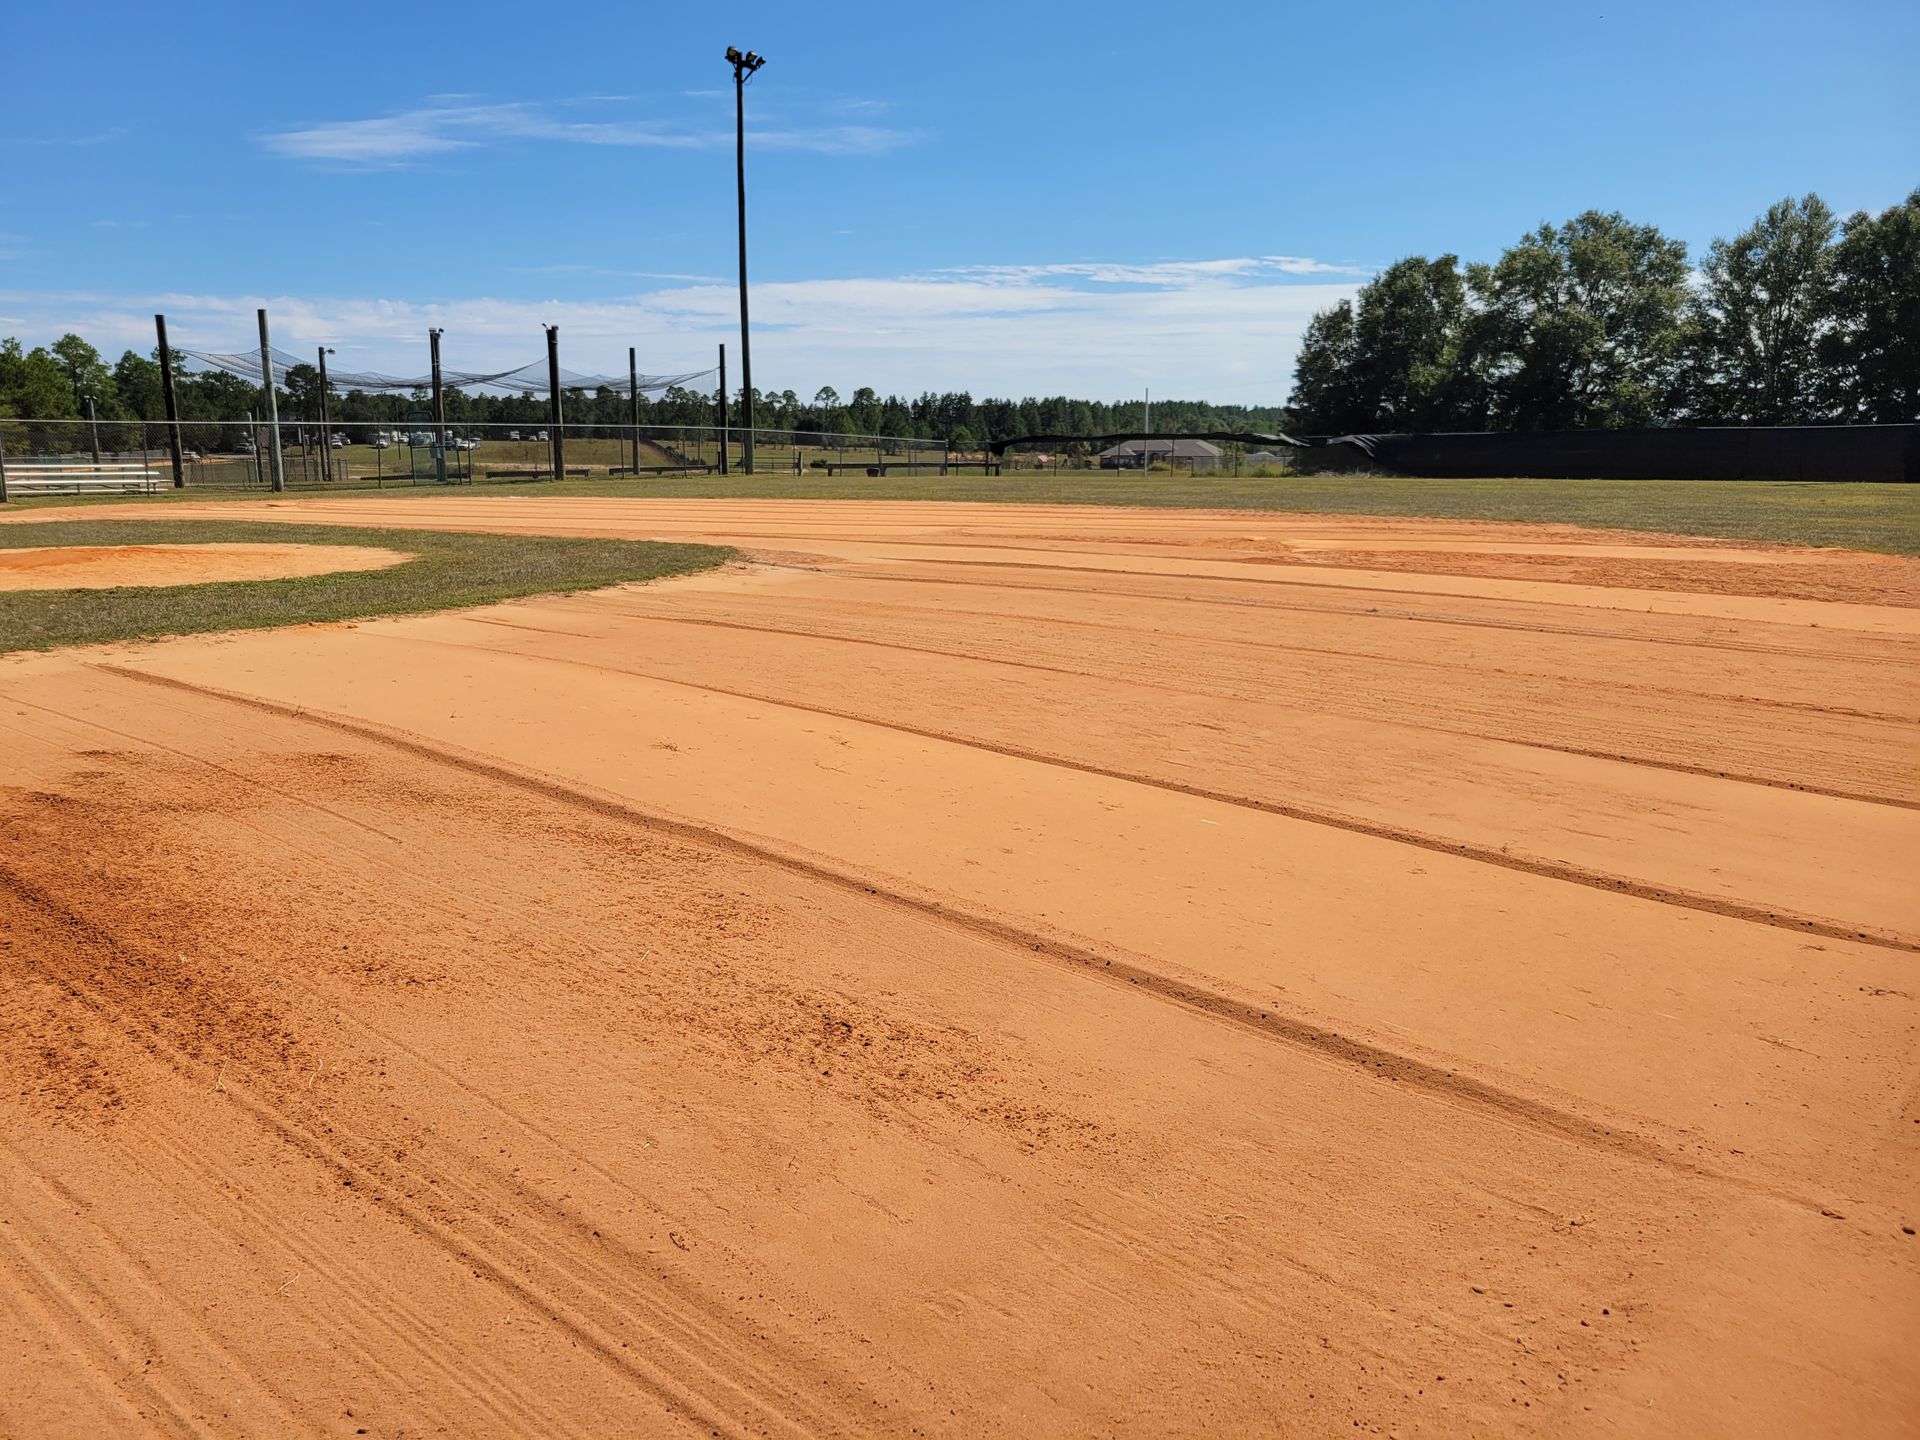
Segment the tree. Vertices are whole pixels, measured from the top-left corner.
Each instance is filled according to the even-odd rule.
[[[68,332],[50,347],[54,357],[66,374],[77,408],[89,394],[96,398],[96,404],[112,397],[112,379],[98,351],[79,336]]]
[[[1478,307],[1468,330],[1463,356],[1484,378],[1491,419],[1504,428],[1541,429],[1636,426],[1658,423],[1670,417],[1687,297],[1686,245],[1662,236],[1655,227],[1631,224],[1620,215],[1589,211],[1558,227],[1545,224],[1505,252],[1497,264],[1470,266],[1467,283]]]
[[[1822,416],[1821,350],[1830,318],[1835,216],[1816,194],[1798,201],[1788,198],[1773,204],[1751,227],[1729,241],[1716,239],[1711,246],[1691,308],[1688,365],[1692,416],[1711,421],[1771,424],[1802,423]]]
[[[157,362],[143,357],[130,349],[123,353],[112,372],[113,389],[124,412],[131,417],[152,420],[164,418],[164,402],[161,369]]]
[[[831,386],[822,386],[817,390],[812,402],[815,406],[825,409],[831,409],[838,406],[840,402],[837,391]]]
[[[77,417],[80,412],[70,378],[62,364],[46,349],[37,347],[29,352],[24,350],[17,339],[9,338],[0,342],[0,408],[17,417],[35,419],[57,419]]]
[[[1330,309],[1315,315],[1306,329],[1296,361],[1295,376],[1290,405],[1298,416],[1297,425],[1308,433],[1342,434],[1366,429],[1372,415],[1359,393],[1356,363],[1357,347],[1355,314],[1352,303],[1343,299]]]
[[[1889,423],[1920,419],[1920,188],[1903,201],[1877,216],[1860,211],[1847,220],[1843,237],[1834,248],[1830,309],[1831,327],[1822,338],[1821,353],[1829,373],[1830,392],[1841,419]]]
[[[1352,363],[1354,400],[1359,409],[1369,412],[1362,428],[1385,431],[1435,430],[1456,423],[1456,412],[1471,407],[1460,386],[1460,349],[1466,309],[1466,285],[1455,256],[1445,254],[1435,261],[1416,256],[1395,263],[1360,290],[1354,322]]]

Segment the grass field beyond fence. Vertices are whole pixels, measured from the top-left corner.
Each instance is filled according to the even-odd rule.
[[[102,521],[72,520],[0,527],[0,549],[147,544],[246,543],[385,547],[415,557],[391,568],[286,579],[91,590],[31,590],[0,592],[0,653],[135,638],[281,626],[464,607],[534,594],[588,589],[708,569],[733,553],[721,547],[669,543],[211,521]]]
[[[354,498],[427,503],[446,496],[505,495],[695,498],[899,499],[996,503],[1064,503],[1559,523],[1662,533],[1734,538],[1920,555],[1920,485],[1789,482],[1498,479],[1430,479],[1335,475],[1239,476],[1080,470],[1035,471],[990,476],[972,472],[944,476],[784,474],[603,477],[465,487],[428,486],[356,493]],[[189,488],[152,497],[154,503],[231,499],[240,504],[263,497]],[[20,506],[73,505],[73,497],[18,500]]]

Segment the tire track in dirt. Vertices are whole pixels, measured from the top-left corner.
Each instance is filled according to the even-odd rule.
[[[1293,643],[1239,635],[1221,637],[1153,627],[1150,632],[1158,639],[1182,640],[1215,647],[1238,648],[1289,655],[1309,655],[1356,663],[1366,663],[1458,674],[1458,661]],[[1637,681],[1623,687],[1633,693],[1666,695],[1679,700],[1729,700],[1744,705],[1781,709],[1801,713],[1920,726],[1920,714],[1877,711],[1839,705],[1658,685]],[[972,619],[1002,624],[1035,624],[1121,636],[1142,634],[1142,627],[1032,612],[1007,612],[942,606],[938,613],[942,619]],[[1552,672],[1481,664],[1475,673],[1532,681],[1563,679]],[[917,616],[927,613],[918,607],[902,607]],[[845,579],[881,578],[848,574]],[[914,577],[885,577],[909,581]],[[487,623],[505,624],[495,618]]]
[[[755,692],[656,675],[644,670],[514,649],[507,651],[519,658],[647,679],[659,683],[844,720],[1024,761],[1145,786],[1388,841],[1532,875],[1785,930],[1920,955],[1920,940],[1877,929],[1865,929],[1818,917],[1760,907],[1538,857],[1516,854],[1324,809],[1252,797],[946,731],[887,720],[851,710],[822,706]],[[429,638],[424,643],[484,654],[503,653],[493,647]],[[495,625],[502,623],[479,615],[468,617],[473,623]]]
[[[716,1433],[788,1434],[800,1437],[848,1431],[851,1418],[843,1401],[810,1403],[793,1383],[799,1376],[765,1377],[751,1359],[768,1353],[763,1335],[724,1337],[722,1352],[702,1355],[694,1346],[712,1332],[698,1319],[676,1336],[657,1314],[622,1313],[619,1278],[567,1251],[535,1248],[485,1218],[488,1208],[511,1215],[512,1206],[492,1206],[470,1194],[466,1212],[487,1224],[492,1244],[463,1233],[407,1199],[352,1153],[252,1094],[237,1078],[229,1081],[158,1035],[135,1028],[107,994],[77,966],[47,970],[44,958],[34,967],[162,1064],[200,1087],[220,1087],[260,1130],[315,1161],[366,1200],[542,1317],[678,1418]],[[137,954],[139,949],[75,912],[1,862],[0,892],[41,915],[87,950]],[[643,1362],[605,1321],[565,1294],[570,1284],[621,1320],[676,1349],[683,1366],[675,1372]],[[732,1396],[704,1395],[686,1382],[689,1364]],[[462,1181],[448,1172],[421,1180],[458,1195]],[[539,1212],[553,1209],[553,1201],[534,1195]]]
[[[1733,771],[1685,762],[1556,743],[1543,740],[1397,718],[1395,723],[1418,729],[1666,771],[1920,812],[1920,801]],[[616,614],[668,623],[719,628],[758,634],[782,635],[971,661],[1075,678],[1112,678],[1077,669],[972,652],[794,628],[608,606]],[[1123,683],[1165,693],[1191,695],[1192,689],[1128,676]]]
[[[1162,600],[1178,604],[1262,610],[1557,635],[1679,647],[1833,661],[1832,652],[1815,648],[1694,637],[1662,636],[1624,630],[1539,622],[1526,622],[1483,616],[1448,615],[1375,607],[1353,608],[1292,602],[1272,597],[1242,598],[1166,594],[1149,590],[1118,592],[1124,596]],[[802,566],[760,560],[767,569],[787,569],[888,583],[934,585],[1112,597],[1116,592],[1092,586],[1024,584],[1000,580],[971,580],[917,573],[903,574],[835,565]],[[1871,666],[1900,664],[1896,657],[1853,656],[1848,662]],[[1172,576],[1231,585],[1241,583],[1238,577]],[[1161,578],[1132,571],[1109,572],[1137,580]],[[1462,596],[1491,603],[1544,603]],[[1057,567],[1061,574],[1085,573],[1082,567]],[[999,562],[942,561],[937,563],[991,565]],[[1378,592],[1369,590],[1364,593],[1422,594],[1427,592]],[[1264,583],[1251,576],[1247,583]]]
[[[554,777],[461,751],[405,731],[111,664],[92,667],[154,686],[188,692],[357,737],[599,815],[705,847],[768,864],[941,921],[1043,959],[1139,992],[1321,1057],[1533,1131],[1684,1174],[1721,1183],[1815,1212],[1825,1208],[1824,1202],[1696,1162],[1647,1135],[1601,1121],[1271,1008],[1263,1008],[1165,976],[1139,961],[1105,953],[1074,941],[966,910],[947,900],[876,885],[869,879],[704,824],[658,814]]]

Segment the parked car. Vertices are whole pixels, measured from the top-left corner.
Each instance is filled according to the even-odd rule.
[[[375,436],[371,442],[372,449],[383,450],[391,447],[392,442],[389,436],[382,434]]]
[[[329,436],[329,444],[331,448],[343,448],[351,444],[345,435],[334,433]]]

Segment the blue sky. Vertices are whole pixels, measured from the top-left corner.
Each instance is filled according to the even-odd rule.
[[[622,369],[628,343],[658,372],[698,368],[735,325],[730,43],[770,57],[748,90],[755,380],[763,388],[969,389],[974,393],[1172,394],[1260,404],[1282,401],[1306,318],[1402,255],[1449,252],[1489,260],[1529,227],[1595,206],[1659,225],[1698,252],[1781,196],[1817,190],[1840,212],[1891,205],[1920,181],[1920,5],[1908,3],[1344,3],[867,4],[599,5],[157,6],[10,6],[0,114],[0,331],[38,342],[75,328],[109,349],[151,346],[151,312],[164,308],[179,344],[228,349],[249,341],[255,304],[269,304],[283,346],[337,345],[343,366],[420,370],[427,325],[444,325],[449,365],[467,369],[537,357],[542,321],[559,323],[569,369]]]

